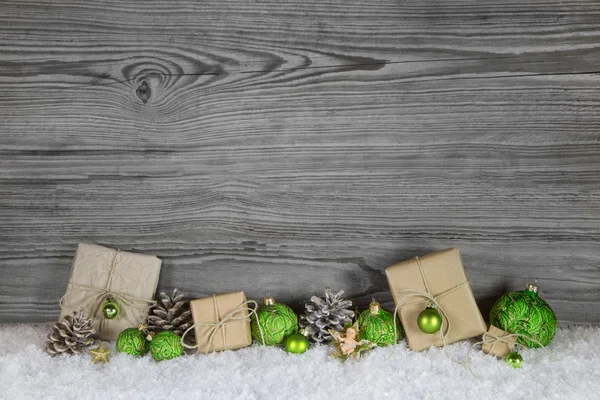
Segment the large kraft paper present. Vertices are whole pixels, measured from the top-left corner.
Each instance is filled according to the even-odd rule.
[[[158,283],[162,261],[157,256],[132,253],[113,249],[94,244],[79,243],[72,265],[69,282],[66,293],[61,300],[61,318],[76,311],[84,313],[86,317],[90,318],[99,338],[106,340],[115,340],[121,331],[127,328],[136,327],[147,317],[149,308],[155,303],[153,299]],[[109,299],[116,301],[120,307],[120,314],[112,320],[105,318],[102,312],[103,305]]]
[[[443,346],[461,340],[481,335],[486,332],[487,328],[476,302],[464,271],[460,251],[455,248],[451,248],[408,260],[389,267],[385,270],[390,289],[403,327],[409,348],[418,351],[425,350],[432,346]],[[428,334],[421,331],[417,324],[418,316],[433,300],[438,304],[443,321],[441,330],[433,334]]]
[[[248,346],[252,343],[249,314],[253,311],[248,307],[249,303],[243,291],[231,293],[215,295],[206,298],[191,300],[190,306],[194,323],[197,350],[200,354],[214,351],[233,350]]]

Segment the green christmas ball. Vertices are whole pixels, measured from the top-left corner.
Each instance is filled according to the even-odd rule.
[[[289,353],[298,354],[304,353],[309,347],[309,343],[308,338],[303,334],[299,333],[295,333],[288,336],[285,340],[285,348]]]
[[[144,333],[137,328],[129,328],[122,331],[119,335],[116,342],[116,348],[118,352],[123,352],[133,356],[141,356],[145,355],[148,351],[149,347]]]
[[[115,318],[119,315],[120,311],[120,307],[118,303],[112,299],[108,299],[104,304],[102,308],[102,312],[105,318],[111,320]]]
[[[417,323],[421,331],[428,334],[432,334],[438,332],[442,325],[442,317],[437,309],[432,307],[427,307],[419,314],[417,319]]]
[[[381,308],[379,303],[374,301],[370,303],[369,309],[362,312],[358,317],[359,331],[359,338],[362,340],[368,340],[382,347],[394,344],[402,339],[402,328],[399,322],[396,320],[396,335],[394,338],[394,315],[390,312]]]
[[[183,355],[184,351],[183,345],[181,343],[181,338],[173,332],[169,331],[163,331],[153,336],[153,337],[150,343],[150,351],[153,358],[157,361],[169,360]]]
[[[510,365],[511,367],[515,368],[519,368],[522,366],[523,360],[522,356],[517,352],[512,352],[506,355],[505,359],[506,363]]]
[[[545,346],[551,342],[555,335],[558,323],[555,314],[548,304],[538,295],[538,287],[531,284],[523,291],[513,292],[505,294],[495,303],[490,312],[490,324],[512,334],[518,334],[525,335],[538,341]],[[518,337],[517,342],[528,347],[540,347],[537,343],[523,337]]]
[[[298,332],[298,318],[291,308],[286,305],[280,303],[276,303],[272,297],[266,297],[263,304],[257,311],[258,322],[255,315],[252,316],[252,320],[251,331],[253,339],[263,344],[263,336],[265,345],[276,345],[281,343],[288,336]],[[262,336],[259,328],[259,324],[262,331]]]

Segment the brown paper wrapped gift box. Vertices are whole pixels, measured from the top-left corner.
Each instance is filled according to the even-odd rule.
[[[431,346],[439,346],[481,335],[485,332],[487,328],[475,300],[464,271],[459,249],[453,248],[440,251],[399,263],[387,268],[385,272],[395,304],[398,308],[398,313],[405,332],[409,349],[420,351],[427,349]],[[443,340],[439,333],[429,334],[422,332],[417,325],[417,318],[419,314],[427,305],[429,301],[426,297],[418,295],[407,295],[415,291],[429,293],[441,307],[448,319],[444,318],[442,329],[445,333]]]
[[[200,353],[206,353],[214,351],[231,350],[249,346],[252,342],[249,313],[246,296],[243,291],[222,294],[200,299],[192,300],[190,303],[195,329],[196,344]]]
[[[162,261],[155,256],[121,251],[94,244],[80,243],[76,252],[71,269],[70,279],[66,294],[61,300],[61,318],[75,311],[83,311],[88,318],[92,318],[92,322],[100,339],[109,340],[115,340],[121,331],[127,328],[134,327],[141,323],[148,314],[149,306],[153,303],[153,299],[158,283]],[[119,304],[121,311],[117,318],[110,320],[103,317],[102,307],[108,297],[113,297]]]
[[[511,335],[507,332],[493,325],[491,325],[486,333],[483,337],[482,351],[486,353],[503,359],[508,353],[512,352],[516,343],[517,336]]]

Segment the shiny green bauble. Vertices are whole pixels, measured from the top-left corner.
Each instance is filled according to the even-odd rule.
[[[558,323],[555,314],[548,304],[538,295],[538,287],[530,283],[524,291],[513,292],[505,294],[495,303],[490,312],[490,324],[491,324],[511,334],[520,334],[539,341],[544,347],[551,342],[555,335]],[[528,347],[541,347],[536,342],[523,337],[518,337],[517,342]]]
[[[150,343],[150,351],[153,358],[157,361],[169,360],[183,355],[184,351],[183,345],[181,343],[181,338],[173,332],[169,331],[163,331],[153,336],[153,337]]]
[[[264,345],[276,345],[281,343],[288,336],[298,332],[298,318],[291,308],[284,304],[276,303],[272,297],[267,297],[264,301],[264,305],[257,310],[256,315],[252,315],[252,320],[251,331],[253,339],[262,344],[264,339]]]
[[[438,332],[442,325],[442,317],[437,309],[433,307],[427,307],[419,314],[417,319],[417,323],[421,331],[428,334],[432,334]]]
[[[129,328],[122,331],[119,335],[116,342],[116,348],[118,352],[122,352],[134,356],[141,356],[145,355],[148,351],[149,347],[144,333],[137,328]]]
[[[402,339],[402,328],[399,322],[396,320],[396,328],[394,328],[394,315],[390,312],[381,308],[379,303],[374,301],[370,303],[369,310],[364,311],[358,316],[359,333],[360,340],[368,340],[376,344],[381,347],[394,344]]]
[[[285,348],[289,353],[298,354],[304,353],[309,347],[309,343],[308,338],[304,335],[300,333],[294,333],[287,337],[285,341]]]
[[[506,363],[510,365],[511,367],[515,368],[519,368],[522,366],[523,360],[522,356],[517,352],[512,352],[506,355],[505,359]]]
[[[119,315],[120,311],[120,307],[118,303],[112,299],[108,299],[104,304],[102,308],[102,312],[104,317],[111,320],[115,318]]]

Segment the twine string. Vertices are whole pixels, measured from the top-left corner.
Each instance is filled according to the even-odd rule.
[[[236,322],[246,320],[252,315],[258,320],[258,316],[256,312],[258,305],[255,301],[251,300],[242,303],[229,313],[222,318],[220,316],[217,296],[213,294],[213,302],[215,314],[215,322],[211,322],[195,323],[184,332],[181,339],[181,343],[185,348],[192,349],[198,348],[201,344],[206,343],[206,348],[204,353],[210,352],[215,337],[220,330],[225,350],[227,350],[226,325]],[[189,345],[183,341],[188,332],[200,326],[210,327],[197,342],[195,345]],[[264,335],[260,324],[257,324],[263,345],[265,344]],[[240,316],[235,315],[245,311],[248,312],[248,315]]]

